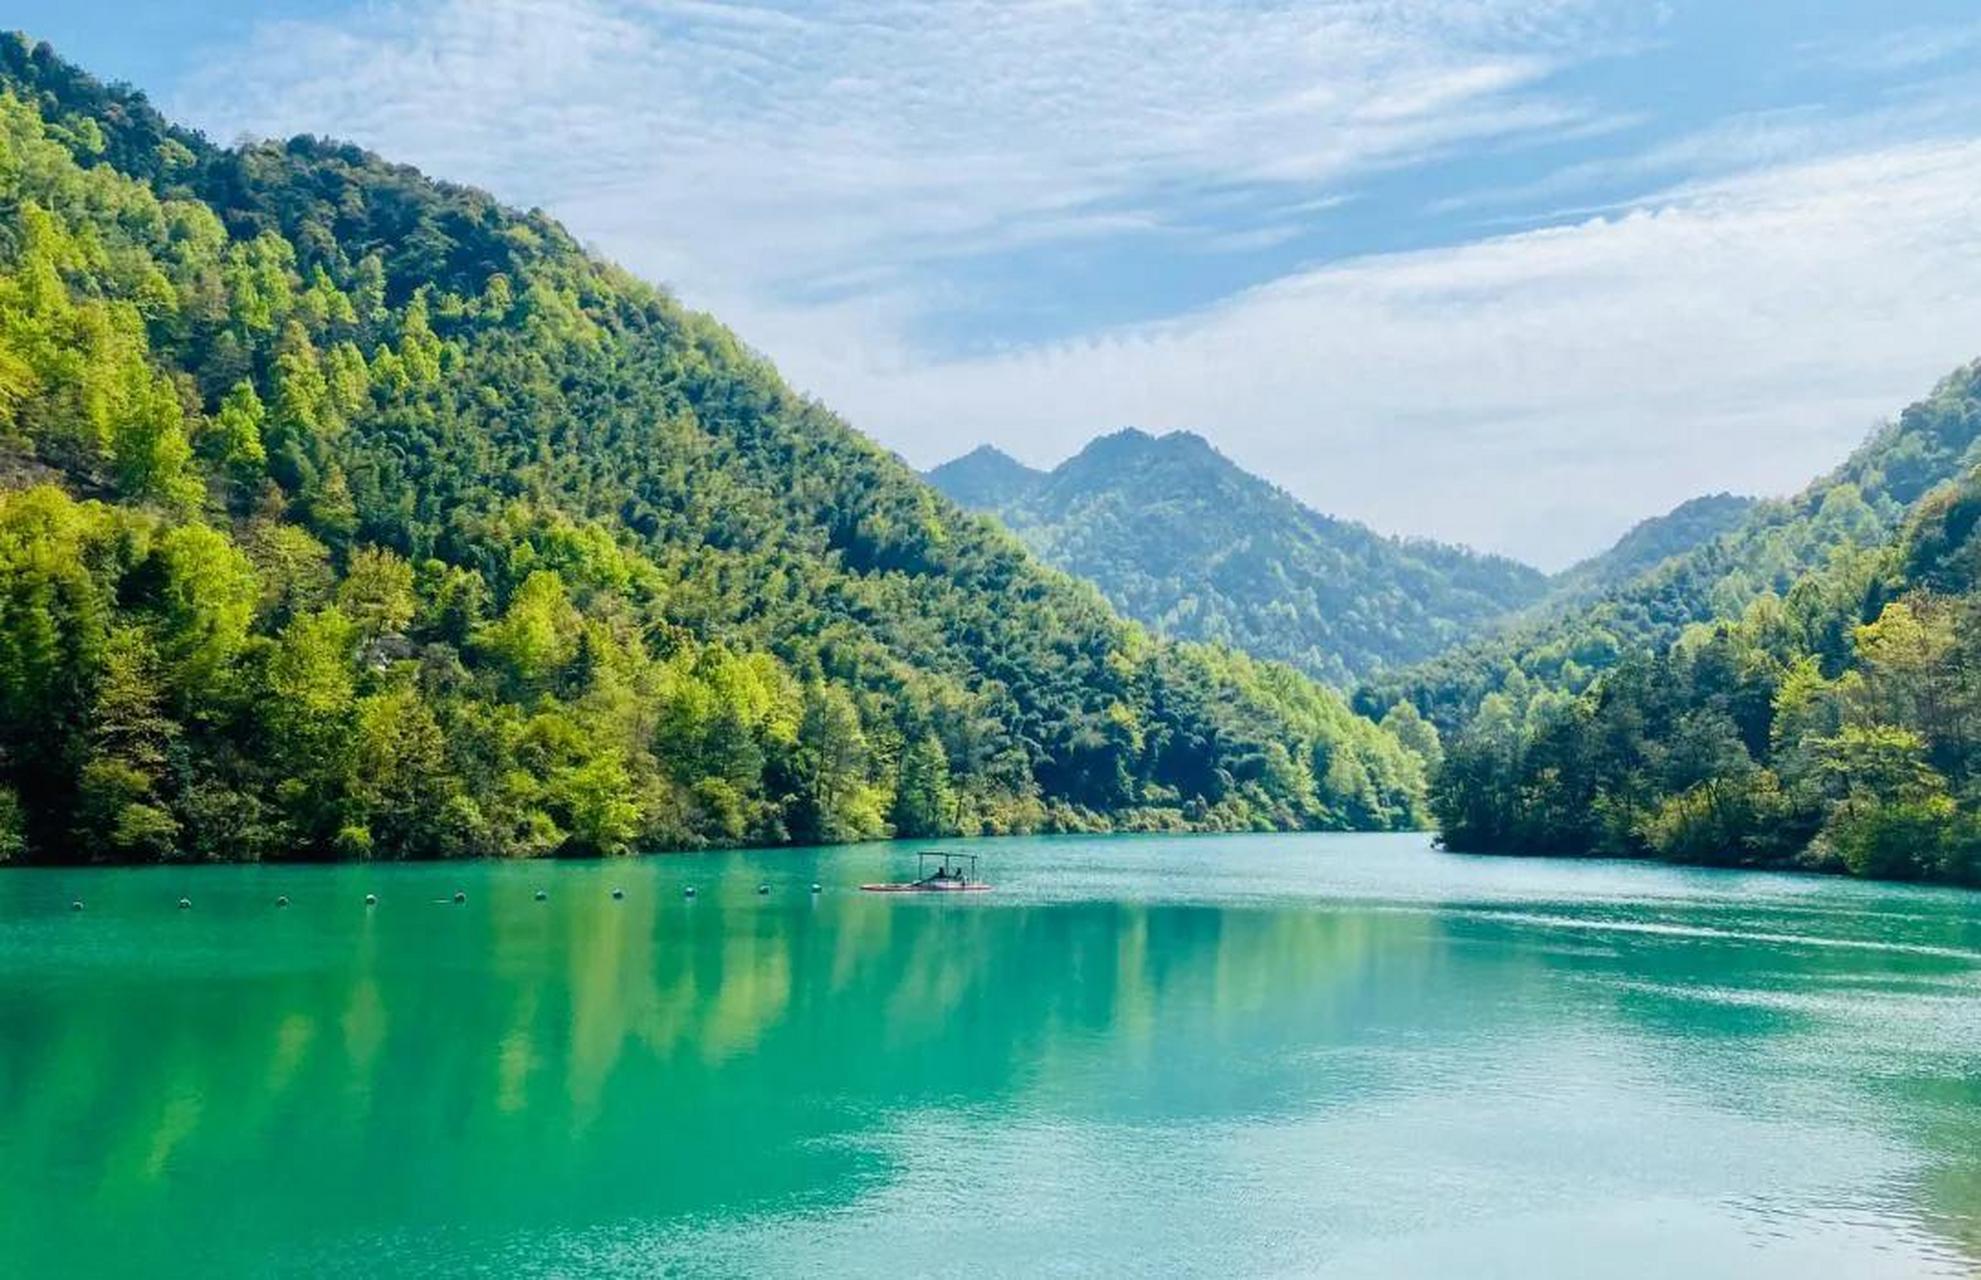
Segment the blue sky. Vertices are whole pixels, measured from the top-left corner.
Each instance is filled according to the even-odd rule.
[[[1591,551],[1635,520],[1704,490],[1786,491],[1833,462],[1871,427],[1981,347],[1981,14],[1971,2],[1352,0],[1299,4],[1210,0],[818,0],[804,4],[674,0],[472,0],[135,4],[64,0],[10,19],[105,76],[127,79],[214,135],[333,133],[556,214],[602,251],[728,320],[803,386],[921,466],[988,440],[1041,465],[1118,426],[1193,429],[1318,507],[1395,531],[1459,540],[1555,566]]]

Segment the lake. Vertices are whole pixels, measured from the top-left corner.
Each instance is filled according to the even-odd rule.
[[[612,863],[29,870],[0,873],[0,1270],[10,1275],[1313,1274],[1348,1276],[1934,1276],[1981,1270],[1981,894],[1812,878],[1436,854],[1419,835],[974,840],[991,894],[870,896],[856,885],[913,872],[915,845],[675,856]]]

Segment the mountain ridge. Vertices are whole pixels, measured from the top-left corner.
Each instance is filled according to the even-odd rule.
[[[1897,531],[1911,506],[1939,485],[1952,482],[1981,459],[1981,361],[1948,373],[1929,393],[1870,434],[1849,456],[1789,498],[1753,501],[1728,530],[1588,599],[1534,612],[1498,632],[1409,668],[1381,673],[1355,692],[1357,707],[1378,716],[1407,700],[1449,735],[1467,724],[1488,695],[1509,690],[1519,702],[1541,689],[1577,693],[1628,655],[1664,649],[1691,626],[1737,617],[1758,598],[1789,593],[1804,577],[1838,556],[1851,556],[1882,544]]]
[[[928,487],[894,456],[788,386],[729,330],[583,250],[552,218],[313,136],[221,149],[19,35],[0,39],[0,198],[23,213],[0,246],[0,621],[0,857],[31,861],[546,855],[1018,830],[1375,828],[1416,825],[1422,812],[1420,758],[1297,672],[1219,649],[1159,641]]]
[[[1639,521],[1607,548],[1553,575],[1550,605],[1584,599],[1642,576],[1675,555],[1681,555],[1734,529],[1759,500],[1723,491],[1690,498],[1668,511]]]
[[[992,445],[984,444],[931,470],[924,477],[953,500],[968,508],[977,509],[999,505],[1027,491],[1045,474],[1020,462]]]
[[[1316,511],[1276,484],[1241,468],[1199,433],[1181,429],[1159,434],[1129,427],[1098,435],[1051,470],[1031,468],[987,444],[928,471],[929,481],[967,507],[996,515],[1049,562],[1096,583],[1115,606],[1167,635],[1215,639],[1345,685],[1428,658],[1624,576],[1631,576],[1717,532],[1746,500],[1715,495],[1642,522],[1606,551],[1552,578],[1513,559],[1424,538],[1381,534],[1362,524]]]

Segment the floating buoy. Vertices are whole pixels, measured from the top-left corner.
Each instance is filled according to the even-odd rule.
[[[372,893],[367,893],[364,898],[364,904],[368,907],[377,905],[378,900],[376,895]]]
[[[70,909],[75,912],[83,911],[84,907],[84,903],[80,900],[74,900],[70,905]]]
[[[456,891],[453,896],[453,902],[456,904],[464,904],[467,899],[464,891]]]
[[[697,891],[695,887],[691,885],[684,888],[684,896],[688,898],[692,898],[696,896]]]
[[[757,889],[757,893],[761,896],[770,894],[770,886],[766,883],[760,883]]]
[[[818,883],[811,883],[810,892],[815,895],[822,893],[822,886]]]
[[[182,910],[190,909],[191,905],[190,899],[183,897],[178,900],[178,908]]]
[[[615,887],[611,891],[611,897],[614,899],[623,899],[624,893],[622,888]]]
[[[285,895],[279,895],[275,901],[275,905],[279,908],[286,908],[290,903],[289,898]]]
[[[534,892],[534,899],[539,902],[547,900],[548,896],[546,890],[539,889]]]

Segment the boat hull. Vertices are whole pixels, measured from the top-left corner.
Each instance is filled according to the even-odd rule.
[[[992,886],[982,883],[966,883],[934,884],[914,882],[899,883],[870,883],[860,885],[862,891],[880,893],[952,893],[989,891]]]

